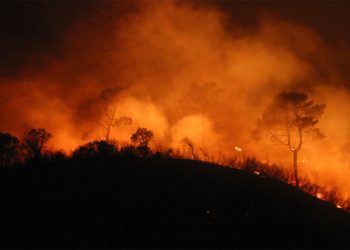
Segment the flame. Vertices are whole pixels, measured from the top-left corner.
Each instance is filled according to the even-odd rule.
[[[242,150],[242,149],[236,146],[234,149],[236,150],[234,151],[241,152]]]
[[[321,193],[317,193],[316,196],[319,200],[320,199],[324,200],[324,195]]]
[[[260,143],[251,138],[251,132],[265,109],[277,92],[295,90],[309,93],[315,102],[327,103],[326,113],[319,119],[319,127],[326,135],[326,139],[305,141],[299,155],[300,175],[307,180],[314,180],[318,185],[335,187],[343,198],[349,197],[350,156],[349,145],[350,92],[340,71],[335,67],[337,58],[346,58],[349,54],[341,54],[329,44],[314,30],[301,24],[266,15],[261,16],[255,29],[247,30],[238,23],[232,23],[231,13],[222,11],[214,6],[168,1],[137,1],[136,11],[124,13],[116,20],[101,21],[101,27],[75,24],[63,36],[62,48],[58,51],[37,53],[39,57],[46,62],[40,66],[30,63],[11,77],[0,76],[0,111],[3,118],[0,122],[0,130],[12,133],[20,139],[25,131],[33,127],[43,127],[53,134],[52,148],[70,151],[89,140],[102,138],[101,127],[80,115],[89,101],[98,96],[101,90],[115,85],[125,87],[125,94],[118,102],[118,115],[129,115],[135,122],[130,126],[112,130],[111,138],[128,144],[131,135],[139,126],[146,127],[154,132],[155,136],[152,147],[179,148],[181,140],[186,136],[193,141],[196,150],[212,160],[236,158],[239,152],[249,152],[258,159],[265,159],[269,166],[275,163],[285,170],[291,171],[292,154],[284,148],[275,145],[267,138]],[[239,145],[232,148],[232,140]],[[323,199],[325,195],[317,194],[318,198]],[[88,112],[88,119],[94,115]],[[27,58],[29,63],[35,58]]]

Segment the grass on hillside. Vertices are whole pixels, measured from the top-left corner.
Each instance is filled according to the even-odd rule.
[[[104,152],[96,152],[92,154],[77,154],[70,158],[58,155],[30,162],[25,166],[14,168],[4,168],[0,170],[0,193],[1,201],[0,214],[2,233],[0,247],[68,248],[186,248],[190,247],[199,248],[207,247],[214,248],[272,248],[326,247],[333,248],[350,248],[350,217],[348,213],[274,178],[269,177],[254,160],[247,161],[240,166],[244,171],[199,161],[180,159],[173,159],[160,155],[144,158],[129,154],[111,154]]]

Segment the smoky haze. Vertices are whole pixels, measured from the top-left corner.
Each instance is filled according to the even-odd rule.
[[[349,190],[348,184],[350,147],[348,136],[350,107],[349,103],[348,76],[344,70],[350,49],[343,43],[332,40],[315,27],[284,16],[268,8],[255,12],[253,21],[246,23],[237,10],[226,2],[205,2],[149,1],[119,2],[82,4],[82,10],[72,3],[63,4],[58,14],[70,10],[63,16],[70,16],[66,23],[53,25],[64,17],[50,15],[44,11],[33,24],[45,22],[36,30],[37,34],[22,32],[17,36],[9,37],[7,43],[3,41],[7,60],[1,62],[0,108],[1,112],[0,129],[21,137],[25,130],[34,127],[44,127],[54,135],[51,142],[53,148],[69,151],[90,140],[103,138],[102,129],[91,119],[94,114],[88,107],[103,89],[117,86],[125,88],[125,92],[116,103],[117,115],[131,117],[133,122],[130,126],[112,129],[111,138],[125,143],[130,142],[130,136],[139,127],[145,127],[154,131],[155,139],[152,143],[153,149],[170,147],[182,149],[181,140],[186,136],[192,141],[199,152],[205,152],[218,162],[224,158],[253,155],[261,160],[275,162],[290,169],[292,160],[288,151],[266,139],[262,142],[252,139],[252,133],[265,108],[280,91],[306,92],[314,102],[327,104],[327,108],[318,125],[325,135],[325,139],[306,142],[300,154],[300,170],[302,175],[324,186],[338,187],[347,199]],[[23,27],[20,14],[17,23],[9,25],[7,34],[16,34],[17,27]],[[31,9],[36,13],[53,7],[41,3]],[[235,151],[234,147],[242,148],[241,152]],[[33,28],[28,24],[25,30]],[[9,45],[13,39],[15,45]]]

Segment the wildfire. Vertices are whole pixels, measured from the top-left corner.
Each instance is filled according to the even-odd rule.
[[[242,151],[242,148],[235,146],[234,150],[235,148],[235,151],[240,152]]]
[[[266,132],[259,142],[252,135],[252,129],[259,125],[254,122],[262,117],[262,111],[278,92],[293,89],[303,89],[295,79],[306,79],[315,85],[311,97],[316,101],[328,104],[318,127],[327,135],[322,141],[309,139],[296,158],[301,177],[307,179],[301,186],[319,199],[328,200],[329,196],[325,188],[320,194],[307,184],[310,179],[321,187],[328,185],[339,187],[339,196],[346,199],[349,189],[347,177],[350,173],[346,167],[345,173],[334,167],[342,162],[348,163],[347,134],[349,106],[350,91],[343,87],[342,77],[334,67],[326,67],[328,55],[326,46],[316,32],[302,25],[291,25],[288,21],[272,22],[263,17],[258,27],[245,34],[227,28],[225,13],[214,8],[197,8],[197,4],[179,4],[175,1],[164,1],[163,5],[155,1],[146,2],[138,11],[123,14],[116,20],[103,19],[94,26],[73,25],[66,35],[62,30],[62,56],[57,57],[49,50],[43,49],[41,54],[35,55],[46,62],[44,67],[33,65],[22,72],[14,72],[16,77],[0,79],[0,111],[3,118],[0,122],[0,130],[22,135],[27,127],[43,127],[54,135],[49,146],[55,149],[63,149],[68,152],[89,141],[98,140],[104,131],[99,124],[90,121],[100,116],[105,119],[106,106],[95,102],[103,91],[112,87],[123,87],[123,92],[114,102],[115,118],[127,116],[132,119],[132,124],[123,127],[114,122],[109,138],[121,144],[130,143],[130,138],[139,126],[154,131],[154,139],[150,146],[155,153],[160,148],[175,150],[174,154],[183,147],[179,142],[187,136],[193,144],[193,154],[202,160],[209,160],[226,163],[232,158],[241,163],[249,156],[254,156],[258,160],[265,157],[263,164],[254,174],[262,176],[274,173],[285,180],[292,177],[292,153],[270,141]],[[318,72],[319,65],[326,75],[339,80],[339,87],[329,79],[320,80],[309,78],[310,72]],[[314,54],[322,43],[319,56],[325,64],[313,64],[313,56],[300,56]],[[237,22],[237,31],[243,28]],[[289,180],[289,184],[295,186],[295,181]],[[348,203],[341,203],[346,210]],[[182,27],[190,27],[185,33]],[[80,43],[81,39],[92,42]],[[96,29],[102,24],[103,29]],[[279,62],[284,57],[284,64]]]
[[[318,199],[322,199],[323,200],[324,199],[324,195],[321,193],[317,193],[316,196]]]

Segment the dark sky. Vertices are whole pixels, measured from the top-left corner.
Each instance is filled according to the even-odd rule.
[[[350,17],[349,13],[350,7],[350,1],[310,1],[305,0],[283,1],[231,1],[227,0],[225,1],[220,1],[219,7],[228,12],[231,12],[236,17],[238,21],[244,24],[252,24],[256,19],[257,13],[263,10],[275,13],[287,19],[304,24],[315,29],[329,42],[350,41],[350,33],[348,32],[350,23]]]
[[[21,2],[0,2],[0,75],[5,76],[15,75],[17,70],[25,61],[29,57],[36,58],[39,66],[42,61],[42,55],[60,56],[65,35],[75,25],[79,24],[87,28],[91,26],[98,27],[99,32],[104,33],[110,32],[108,24],[110,20],[115,20],[123,16],[123,14],[134,10],[133,5],[129,0],[123,1],[74,1],[52,1],[48,2],[42,1],[33,2],[29,1]],[[301,23],[313,28],[330,44],[334,46],[341,44],[350,44],[350,34],[348,30],[350,26],[350,1],[276,1],[224,1],[212,0],[198,1],[194,0],[195,4],[204,5],[202,4],[214,5],[229,14],[233,20],[248,28],[254,28],[257,22],[257,18],[262,11],[269,11],[287,19]]]

